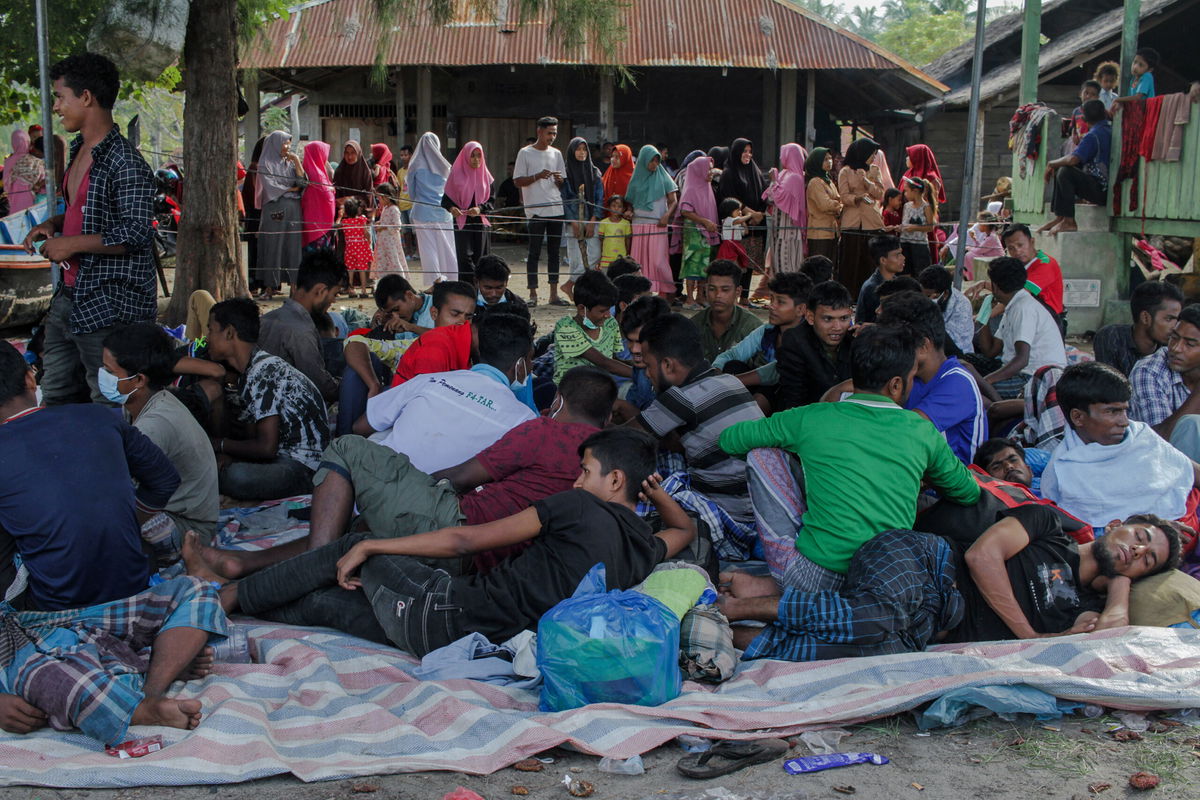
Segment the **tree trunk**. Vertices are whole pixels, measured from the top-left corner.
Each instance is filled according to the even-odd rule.
[[[219,300],[248,294],[241,269],[236,202],[236,115],[237,111],[236,60],[236,0],[191,0],[184,52],[185,109],[184,114],[185,193],[178,237],[174,289],[167,315],[169,323],[178,324],[186,319],[188,297],[194,290],[206,289]]]

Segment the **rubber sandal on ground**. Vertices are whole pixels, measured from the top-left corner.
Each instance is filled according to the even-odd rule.
[[[687,754],[676,763],[677,771],[687,777],[697,779],[710,779],[728,774],[749,766],[769,762],[786,754],[788,750],[787,742],[780,739],[759,739],[761,740],[739,741],[724,740],[714,744],[707,752]]]

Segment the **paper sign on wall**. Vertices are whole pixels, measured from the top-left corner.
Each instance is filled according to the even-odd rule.
[[[1101,279],[1090,279],[1072,278],[1064,280],[1064,305],[1071,307],[1099,307],[1101,303]]]

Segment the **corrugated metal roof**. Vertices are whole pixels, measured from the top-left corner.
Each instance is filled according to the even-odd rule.
[[[932,94],[946,91],[946,87],[908,63],[881,48],[812,14],[787,0],[743,0],[734,4],[709,0],[630,0],[626,11],[627,36],[615,60],[628,67],[715,66],[736,68],[898,70],[909,74]],[[610,61],[593,53],[590,45],[573,52],[549,38],[544,18],[516,24],[517,1],[499,4],[509,18],[503,23],[483,19],[467,5],[448,26],[435,25],[425,16],[393,24],[383,52],[386,64],[456,66],[524,64],[594,65]],[[370,66],[375,63],[380,31],[371,0],[328,0],[298,6],[288,18],[272,23],[242,57],[242,68],[294,68]]]

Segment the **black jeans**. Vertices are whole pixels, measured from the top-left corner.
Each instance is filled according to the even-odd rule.
[[[1077,198],[1100,205],[1105,204],[1107,197],[1107,191],[1096,177],[1075,166],[1059,167],[1055,172],[1051,204],[1051,210],[1057,216],[1071,219],[1075,219],[1075,204]]]
[[[360,569],[362,589],[349,591],[336,585],[337,561],[367,535],[353,533],[321,548],[272,566],[245,579],[238,584],[239,605],[244,613],[287,624],[331,627],[374,642],[389,643],[418,657],[461,638],[463,632],[459,617],[462,610],[450,602],[450,575],[404,556],[372,556]]]
[[[540,259],[543,235],[547,238],[548,269],[549,281],[552,286],[558,283],[559,273],[559,251],[565,217],[535,217],[528,218],[527,224],[528,244],[527,269],[527,288],[534,291],[538,286],[538,267]]]

